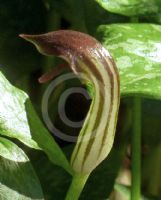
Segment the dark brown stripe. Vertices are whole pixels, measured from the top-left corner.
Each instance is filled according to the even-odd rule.
[[[97,69],[93,63],[94,62],[92,62],[88,59],[91,59],[86,55],[84,55],[83,61],[88,68],[89,66],[89,70],[90,69],[92,74],[97,76],[95,77],[98,77],[99,80],[102,84],[103,80],[101,74],[100,74],[98,70],[97,72]],[[75,154],[75,156],[72,160],[72,163],[70,164],[73,164],[79,151],[81,145],[81,141],[78,145],[77,150]],[[82,138],[86,132],[86,130],[88,126],[88,123],[84,129],[84,133],[82,134]],[[81,67],[77,61],[76,64],[76,65]],[[98,118],[97,120],[99,121]]]
[[[107,136],[107,134],[109,126],[110,121],[109,119],[108,121],[105,129],[104,136],[103,137],[101,146],[99,152],[98,159],[102,151],[102,146],[104,146],[104,141],[106,140]],[[118,83],[118,94],[117,94],[119,98],[119,78],[116,66],[113,60],[111,59],[109,59],[109,63],[110,61],[112,65],[113,66],[116,73],[116,77],[117,81],[116,85]],[[110,120],[111,112],[112,114],[113,104],[113,100],[112,102],[111,100],[112,104],[110,108],[110,114],[109,118]],[[116,123],[116,118],[115,120],[115,125]],[[113,81],[113,85],[114,87],[114,83]],[[113,94],[113,91],[112,92]],[[119,103],[118,104],[119,106]]]
[[[111,77],[110,78],[111,88],[111,104],[113,101],[113,88],[114,78],[112,73],[107,62],[101,54],[100,52],[100,55],[103,66],[105,66],[105,68],[107,72],[107,76]],[[82,169],[84,165],[87,158],[90,153],[90,150],[96,138],[95,136],[94,139],[93,137],[86,148],[86,152],[85,150],[86,154],[85,152],[83,162],[82,165]],[[95,124],[94,129],[95,130],[98,125],[100,122],[101,117]],[[109,124],[109,120],[108,120],[110,117],[111,107],[110,105],[109,116],[108,114],[107,118]],[[104,102],[100,102],[101,106],[104,105]],[[102,108],[100,111],[102,112]],[[106,131],[106,126],[105,129]],[[104,101],[104,98],[103,99]],[[93,130],[92,131],[93,133]]]
[[[98,104],[99,108],[96,119],[94,126],[94,127],[91,131],[92,134],[94,134],[89,141],[88,145],[87,145],[83,159],[82,165],[81,167],[83,168],[85,160],[86,160],[90,152],[90,150],[94,142],[96,137],[94,136],[96,136],[96,132],[95,131],[98,126],[100,122],[101,116],[102,116],[101,114],[103,110],[104,101],[103,103],[104,98],[103,97],[101,92],[100,95],[100,96],[103,100],[101,101],[100,99],[99,106]]]

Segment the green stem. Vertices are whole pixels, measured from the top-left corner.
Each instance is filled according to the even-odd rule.
[[[132,142],[132,178],[131,195],[131,200],[140,200],[141,198],[141,99],[138,97],[134,97],[133,106],[133,125]]]
[[[73,176],[72,182],[66,196],[65,200],[78,200],[81,193],[87,180],[89,176],[90,175],[86,175],[76,174]]]

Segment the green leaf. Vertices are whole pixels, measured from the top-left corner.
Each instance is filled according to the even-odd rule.
[[[120,14],[127,16],[134,16],[145,15],[153,13],[157,13],[159,8],[159,5],[157,4],[157,0],[122,0],[94,0],[96,1],[105,9],[110,12]]]
[[[157,99],[161,99],[161,53],[161,26],[157,25],[149,24],[114,24],[112,25],[103,25],[98,28],[98,35],[101,41],[108,50],[109,50],[113,57],[119,70],[121,82],[121,92],[122,96],[133,95],[139,95],[145,97]]]
[[[45,154],[41,151],[36,151],[32,150],[29,156],[31,160],[38,177],[41,183],[45,199],[46,200],[64,200],[68,189],[71,182],[72,176],[71,176],[62,168],[58,166],[52,164]],[[68,149],[69,145],[67,148],[65,146],[65,152],[67,152],[69,148]],[[42,166],[42,162],[43,163],[43,167],[39,167]]]
[[[28,158],[22,150],[13,143],[10,141],[4,138],[0,138],[0,199],[3,200],[12,200],[10,199],[17,200],[44,200],[43,195],[39,181],[30,162]]]
[[[42,150],[46,152],[52,162],[63,167],[68,171],[71,171],[70,165],[65,156],[60,148],[56,143],[54,139],[50,134],[45,128],[39,118],[36,114],[31,104],[26,104],[31,106],[24,106],[28,98],[28,96],[22,91],[15,87],[11,85],[1,72],[0,74],[0,93],[4,95],[0,98],[0,134],[6,136],[18,139],[19,140],[28,146],[33,148],[40,149],[42,146]],[[28,112],[26,115],[26,107]],[[29,122],[27,118],[28,113]],[[30,128],[29,123],[31,126]]]
[[[28,146],[34,148],[38,149],[39,148],[35,141],[32,138],[29,127],[26,114],[25,107],[24,103],[28,97],[24,92],[15,87],[11,85],[1,72],[0,73],[0,92],[1,96],[0,101],[0,134],[6,136],[18,139],[19,140]]]
[[[36,113],[30,101],[26,101],[26,107],[27,115],[31,130],[33,138],[37,141],[39,145],[48,156],[51,162],[55,164],[63,167],[67,171],[71,174],[72,174],[72,169],[70,165],[63,152],[48,131],[43,125]]]
[[[0,137],[0,156],[9,160],[17,162],[24,162],[28,161],[28,158],[27,157],[21,149],[17,147],[18,146],[8,140],[2,137]]]

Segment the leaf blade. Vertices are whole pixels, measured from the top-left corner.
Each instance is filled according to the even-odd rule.
[[[29,128],[26,113],[24,104],[27,98],[28,98],[27,94],[15,87],[11,85],[4,75],[0,72],[0,93],[4,95],[1,95],[0,104],[0,134],[9,137],[15,138],[19,140],[28,146],[36,149],[40,149],[39,148],[37,144],[32,138]]]
[[[158,12],[159,6],[155,0],[150,1],[148,0],[113,0],[96,0],[96,2],[100,4],[102,7],[110,12],[118,14],[121,14],[127,16],[138,16],[145,15],[149,14],[156,13]]]
[[[72,169],[68,161],[63,152],[48,131],[43,125],[39,118],[38,117],[30,101],[28,100],[26,103],[26,107],[27,115],[31,130],[33,138],[37,141],[39,145],[48,156],[51,162],[57,165],[62,166],[65,170],[71,174],[72,174]]]
[[[33,168],[28,158],[24,152],[16,145],[7,139],[3,138],[0,137],[0,190],[0,199],[8,200],[12,199],[17,200],[44,200],[43,195],[41,187]]]
[[[150,24],[115,24],[111,25],[103,25],[98,28],[98,34],[102,42],[105,46],[110,52],[113,56],[116,62],[116,64],[119,70],[121,81],[121,92],[122,96],[128,96],[137,95],[145,97],[156,99],[161,99],[161,72],[160,68],[161,62],[160,52],[161,42],[161,26]]]

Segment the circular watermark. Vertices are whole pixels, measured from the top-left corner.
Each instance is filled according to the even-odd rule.
[[[41,108],[42,112],[42,116],[45,123],[49,130],[57,137],[65,141],[70,142],[76,142],[78,137],[79,136],[72,136],[62,132],[62,131],[57,128],[56,128],[49,115],[48,108],[49,100],[51,95],[56,89],[57,86],[66,81],[78,78],[82,79],[85,81],[89,82],[89,78],[84,74],[83,73],[79,73],[77,76],[73,73],[68,73],[60,76],[53,80],[46,89],[42,99],[42,104]],[[65,124],[69,126],[69,127],[78,128],[82,127],[84,120],[78,121],[73,121],[68,118],[65,111],[65,105],[68,97],[72,94],[79,93],[83,95],[87,100],[90,100],[88,93],[85,88],[79,87],[70,87],[72,88],[68,88],[60,95],[58,103],[58,113],[60,118],[63,122]],[[92,137],[90,136],[94,137],[96,133],[96,130],[94,130],[93,129],[92,134],[87,134],[86,136],[83,136],[83,140],[88,140]]]

